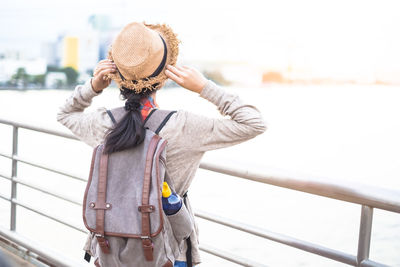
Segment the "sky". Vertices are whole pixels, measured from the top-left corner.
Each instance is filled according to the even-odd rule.
[[[221,62],[243,62],[256,65],[265,70],[291,72],[294,76],[302,78],[322,77],[368,81],[382,80],[392,82],[400,82],[400,37],[399,33],[400,19],[398,12],[400,4],[397,0],[368,0],[336,1],[306,0],[302,1],[290,0],[271,1],[267,0],[230,1],[226,0],[213,1],[165,0],[144,1],[64,0],[55,1],[43,0],[32,1],[24,0],[16,0],[3,3],[0,13],[0,52],[12,49],[19,49],[25,51],[26,56],[39,54],[41,42],[55,40],[60,33],[71,33],[85,31],[89,15],[101,14],[110,16],[111,27],[119,28],[131,21],[144,21],[152,23],[166,23],[172,26],[182,40],[181,49],[181,56],[192,61]]]

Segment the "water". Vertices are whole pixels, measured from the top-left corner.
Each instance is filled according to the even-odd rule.
[[[344,181],[352,181],[392,189],[400,190],[400,139],[400,122],[399,87],[350,85],[300,86],[271,85],[264,88],[228,88],[261,110],[269,128],[266,133],[250,141],[230,148],[208,152],[204,159],[263,172],[279,171],[294,174],[308,174]],[[360,210],[360,206],[266,185],[199,170],[189,192],[193,207],[243,222],[350,253],[356,255]],[[199,219],[200,231],[200,241],[218,248],[273,266],[342,266],[342,264],[275,243],[212,224]],[[81,143],[20,129],[19,151],[20,155],[87,177],[91,153],[91,148]],[[64,130],[55,120],[57,109],[71,92],[50,90],[21,92],[9,91],[0,91],[0,117],[52,128]],[[17,230],[33,239],[44,242],[70,256],[81,259],[85,235],[77,232],[50,220],[41,218],[33,213],[19,207]],[[400,215],[388,212],[375,210],[370,258],[394,266],[400,266]],[[81,201],[85,184],[67,179],[61,175],[53,174],[19,163],[18,176],[37,184]],[[80,208],[19,185],[18,198],[83,227]],[[169,89],[158,92],[157,101],[164,109],[185,109],[211,116],[218,116],[215,107],[194,94],[181,89]],[[106,106],[111,108],[121,104],[116,90],[109,89],[94,100],[93,107]],[[0,151],[9,153],[11,149],[11,128],[0,125]],[[0,198],[0,224],[7,228],[9,223],[9,204]],[[203,266],[233,266],[203,252]],[[0,173],[11,174],[11,161],[0,157]],[[9,195],[9,182],[0,178],[0,193]],[[244,205],[237,196],[245,196],[246,201]]]

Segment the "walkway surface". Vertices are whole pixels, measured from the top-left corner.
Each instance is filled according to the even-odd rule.
[[[0,255],[8,261],[10,265],[10,267],[36,267],[36,266],[26,261],[17,255],[14,254],[0,246]],[[0,267],[3,267],[3,263],[0,259]]]

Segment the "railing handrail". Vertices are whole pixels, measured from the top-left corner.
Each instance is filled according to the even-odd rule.
[[[344,201],[373,207],[393,212],[400,213],[400,191],[366,185],[361,183],[351,182],[346,185],[333,180],[329,178],[323,178],[310,175],[292,175],[290,176],[279,173],[275,175],[266,175],[261,172],[237,168],[230,166],[204,161],[200,164],[200,168],[245,179],[285,188]],[[76,140],[80,140],[72,134],[44,127],[40,127],[25,123],[11,121],[0,118],[0,124],[6,124],[17,127]],[[11,155],[7,156],[12,159]],[[275,171],[269,171],[270,173]],[[85,180],[85,178],[80,179]]]
[[[0,124],[4,124],[17,127],[44,133],[48,134],[62,137],[75,140],[79,140],[77,137],[69,133],[57,130],[52,129],[47,127],[41,127],[30,124],[29,123],[19,122],[9,120],[0,118]]]
[[[200,168],[249,180],[294,190],[344,201],[377,208],[397,213],[400,213],[400,191],[377,187],[355,182],[344,184],[330,178],[323,178],[310,175],[286,175],[282,174],[268,175],[255,171],[245,170],[229,166],[224,166],[220,164],[216,164],[211,162],[201,162]],[[270,173],[275,172],[271,169]]]

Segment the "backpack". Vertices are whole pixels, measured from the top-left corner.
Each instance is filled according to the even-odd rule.
[[[167,141],[161,138],[158,134],[174,112],[154,109],[145,120],[144,125],[146,131],[144,141],[136,147],[108,154],[103,154],[104,143],[94,148],[89,177],[84,195],[83,206],[83,220],[86,228],[95,235],[102,253],[110,253],[110,246],[107,240],[107,236],[112,236],[132,238],[138,243],[135,250],[131,252],[134,259],[130,266],[172,266],[182,251],[184,240],[189,237],[193,229],[193,221],[184,203],[181,208],[176,214],[168,216],[163,212],[161,197],[162,184],[165,180],[174,192],[174,186],[166,171],[165,159]],[[125,112],[122,107],[111,111],[107,111],[114,123],[118,120],[113,117],[121,118]]]

